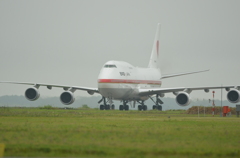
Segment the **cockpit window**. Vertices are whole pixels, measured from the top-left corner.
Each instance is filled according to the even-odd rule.
[[[116,65],[110,65],[106,64],[108,65],[104,65],[105,68],[117,68]]]

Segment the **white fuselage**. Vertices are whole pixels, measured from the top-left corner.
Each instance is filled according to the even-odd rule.
[[[141,68],[135,67],[130,64],[126,62],[120,61],[110,61],[106,63],[105,63],[103,67],[100,72],[98,79],[98,89],[101,95],[107,98],[109,98],[119,100],[145,100],[149,98],[148,96],[139,96],[139,89],[151,89],[158,88],[162,85],[160,80],[161,76],[159,69],[153,68]]]

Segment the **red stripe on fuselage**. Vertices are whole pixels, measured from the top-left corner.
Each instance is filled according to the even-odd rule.
[[[98,83],[121,83],[136,84],[154,84],[161,85],[161,81],[147,80],[134,80],[118,79],[100,79],[99,78]]]

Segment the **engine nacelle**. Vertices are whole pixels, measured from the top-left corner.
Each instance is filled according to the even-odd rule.
[[[40,96],[40,94],[38,89],[34,87],[30,88],[29,88],[25,91],[25,95],[26,99],[31,100],[29,101],[34,101],[38,99]]]
[[[240,100],[240,92],[236,89],[232,89],[234,90],[230,90],[227,94],[227,98],[229,102],[234,103],[238,103]]]
[[[95,93],[92,91],[88,91],[87,90],[88,94],[93,95]]]
[[[73,92],[69,91],[67,91],[63,92],[60,96],[60,99],[63,104],[67,105],[72,104],[75,100],[75,98]]]
[[[166,94],[162,93],[158,95],[161,97],[164,97],[165,95]]]
[[[190,104],[191,101],[190,96],[188,93],[184,92],[179,92],[176,97],[176,101],[178,104],[178,105],[182,106],[186,106]]]

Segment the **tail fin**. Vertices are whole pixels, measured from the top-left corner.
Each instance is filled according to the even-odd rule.
[[[162,24],[158,23],[157,29],[154,41],[151,55],[148,67],[151,68],[156,68],[160,67],[158,66],[159,54],[159,49],[160,41],[159,43],[160,37],[160,33],[161,25]]]

